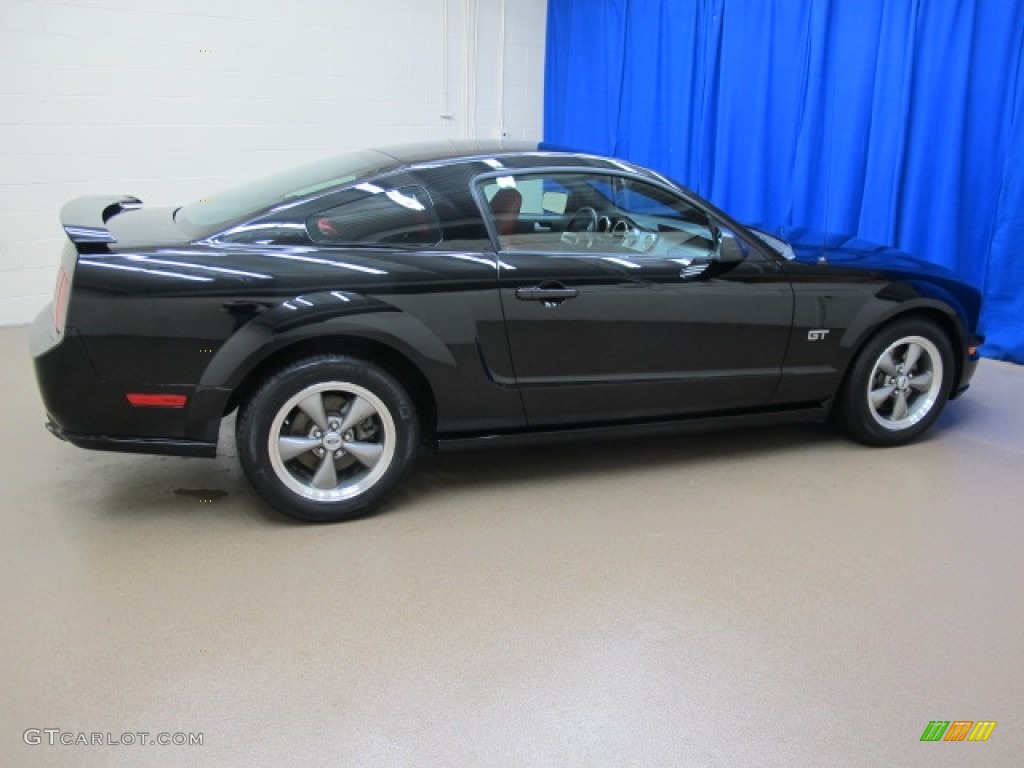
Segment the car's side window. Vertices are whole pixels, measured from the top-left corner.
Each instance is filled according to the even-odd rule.
[[[436,214],[429,196],[423,188],[411,185],[393,189],[385,189],[372,184],[361,184],[343,193],[345,201],[306,217],[306,229],[313,242],[331,245],[405,245],[426,246],[438,244],[442,237]]]
[[[480,188],[502,250],[529,250],[589,254],[597,252],[635,259],[650,258],[721,258],[721,234],[705,211],[672,192],[650,183],[611,174],[581,172],[577,173],[538,173],[500,177],[484,181]]]

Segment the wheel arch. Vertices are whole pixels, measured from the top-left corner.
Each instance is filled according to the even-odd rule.
[[[351,356],[375,364],[396,378],[407,390],[416,405],[422,436],[428,439],[434,435],[436,422],[436,399],[429,381],[420,368],[404,354],[382,342],[362,337],[346,335],[329,335],[300,339],[273,351],[248,370],[232,390],[225,405],[224,415],[231,413],[250,397],[270,375],[288,365],[299,360],[318,355],[329,354]]]
[[[236,303],[231,309],[242,319],[238,327],[216,352],[204,371],[199,384],[200,390],[211,394],[205,407],[195,415],[196,431],[209,430],[213,419],[217,421],[234,410],[273,372],[299,359],[321,354],[339,354],[362,358],[379,366],[400,381],[413,399],[418,411],[422,435],[433,436],[437,420],[437,400],[428,373],[431,366],[442,368],[455,365],[451,352],[437,335],[417,318],[389,303],[367,294],[337,291],[305,293],[272,306],[252,301]]]
[[[955,311],[941,305],[929,302],[910,306],[900,305],[883,318],[863,328],[855,340],[849,345],[851,350],[840,378],[840,389],[846,386],[856,361],[866,346],[880,333],[892,324],[903,320],[920,318],[932,321],[941,328],[948,337],[954,353],[954,367],[951,393],[957,393],[963,373],[966,360],[963,352],[966,342],[963,325]]]

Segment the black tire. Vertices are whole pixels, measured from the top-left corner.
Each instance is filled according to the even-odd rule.
[[[923,434],[938,417],[949,397],[955,372],[952,345],[946,333],[935,323],[925,318],[909,318],[895,321],[879,330],[861,349],[847,377],[837,402],[837,421],[853,439],[871,446],[893,446],[908,443]]]
[[[288,516],[307,522],[327,522],[353,519],[372,513],[397,484],[416,457],[420,431],[414,402],[399,382],[386,371],[362,359],[337,355],[321,355],[294,362],[268,378],[242,406],[236,425],[236,440],[241,465],[252,486],[271,506]]]

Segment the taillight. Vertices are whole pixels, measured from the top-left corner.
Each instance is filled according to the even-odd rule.
[[[70,279],[64,267],[62,265],[58,271],[53,303],[53,323],[58,334],[63,333],[65,327],[67,308],[70,292]]]

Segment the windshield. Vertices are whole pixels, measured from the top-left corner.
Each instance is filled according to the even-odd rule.
[[[213,234],[231,224],[279,204],[298,199],[366,177],[384,168],[394,165],[396,160],[386,155],[372,150],[363,150],[329,158],[260,179],[187,204],[176,212],[174,220],[199,234]]]

